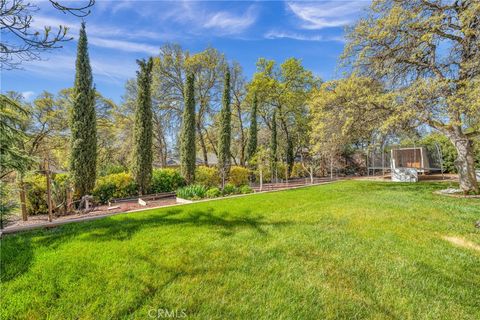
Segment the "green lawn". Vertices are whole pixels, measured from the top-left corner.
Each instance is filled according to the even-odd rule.
[[[160,316],[165,316],[164,309],[183,317],[183,311],[189,318],[244,319],[333,319],[480,319],[480,252],[451,244],[441,237],[456,236],[480,245],[480,229],[474,228],[474,222],[480,219],[480,199],[455,199],[432,194],[433,190],[446,187],[438,183],[398,184],[375,182],[346,181],[327,185],[127,214],[85,223],[67,225],[48,231],[40,231],[4,237],[1,246],[2,288],[1,319],[27,318],[32,319],[97,319],[130,318],[148,319],[158,310]]]

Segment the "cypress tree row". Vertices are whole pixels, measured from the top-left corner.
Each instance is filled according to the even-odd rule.
[[[180,150],[181,172],[182,175],[188,184],[193,183],[195,179],[196,152],[195,139],[195,109],[194,86],[194,77],[193,73],[189,73],[187,76],[184,95],[185,103],[182,119],[182,127],[180,139]]]
[[[272,117],[271,137],[270,146],[270,163],[271,175],[273,181],[274,176],[276,179],[277,161],[277,137],[276,116],[276,110],[274,110]]]
[[[252,158],[255,154],[257,150],[257,131],[258,133],[257,124],[257,112],[258,104],[256,92],[254,95],[251,113],[250,118],[249,137],[247,149],[247,161]]]
[[[90,193],[94,187],[96,176],[96,164],[97,142],[95,101],[95,89],[93,85],[92,73],[89,59],[87,35],[85,29],[85,24],[83,21],[80,31],[77,50],[76,67],[76,72],[73,93],[73,106],[70,120],[71,132],[71,140],[70,138],[71,150],[69,168],[76,196],[80,197]]]
[[[152,119],[153,115],[152,111],[151,92],[151,73],[153,65],[153,61],[150,57],[148,61],[142,60],[137,60],[140,69],[137,73],[137,98],[135,114],[134,132],[133,165],[132,172],[140,195],[148,193],[150,187],[152,172],[152,161],[153,155],[152,150],[153,128]]]
[[[218,143],[218,163],[220,172],[222,179],[222,188],[224,187],[225,181],[228,176],[230,168],[230,159],[231,155],[230,151],[231,135],[231,111],[230,104],[231,100],[230,93],[230,72],[227,66],[224,82],[223,103],[222,109],[220,115],[220,123]]]

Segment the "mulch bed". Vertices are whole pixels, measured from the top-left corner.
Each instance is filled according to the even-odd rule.
[[[54,216],[53,222],[59,222],[79,219],[83,218],[99,216],[107,214],[111,214],[136,210],[140,209],[161,207],[177,203],[175,197],[170,197],[170,198],[148,201],[146,206],[139,205],[138,201],[124,202],[112,204],[112,207],[119,207],[114,209],[108,210],[108,205],[104,205],[97,207],[93,211],[86,213],[76,213],[59,216]],[[28,220],[24,221],[18,216],[14,216],[4,229],[6,231],[21,227],[26,227],[45,224],[48,223],[48,214],[29,216]]]

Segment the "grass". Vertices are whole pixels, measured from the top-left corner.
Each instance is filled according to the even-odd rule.
[[[1,318],[58,319],[108,319],[165,317],[175,312],[178,317],[228,319],[334,319],[480,319],[480,252],[452,244],[442,238],[446,236],[458,237],[480,245],[480,230],[474,227],[474,222],[480,219],[480,201],[476,199],[458,199],[431,194],[433,190],[446,187],[438,183],[396,184],[377,182],[346,181],[327,185],[127,214],[90,222],[66,225],[55,229],[4,237],[1,246]]]

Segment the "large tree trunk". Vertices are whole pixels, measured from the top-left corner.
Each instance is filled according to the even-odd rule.
[[[456,149],[457,153],[457,158],[455,161],[455,165],[457,169],[459,177],[459,184],[461,189],[466,193],[472,193],[472,192],[476,194],[480,193],[479,187],[478,183],[476,179],[475,166],[475,161],[473,149],[473,144],[471,140],[464,135],[454,132],[456,133],[450,133],[449,137]]]

